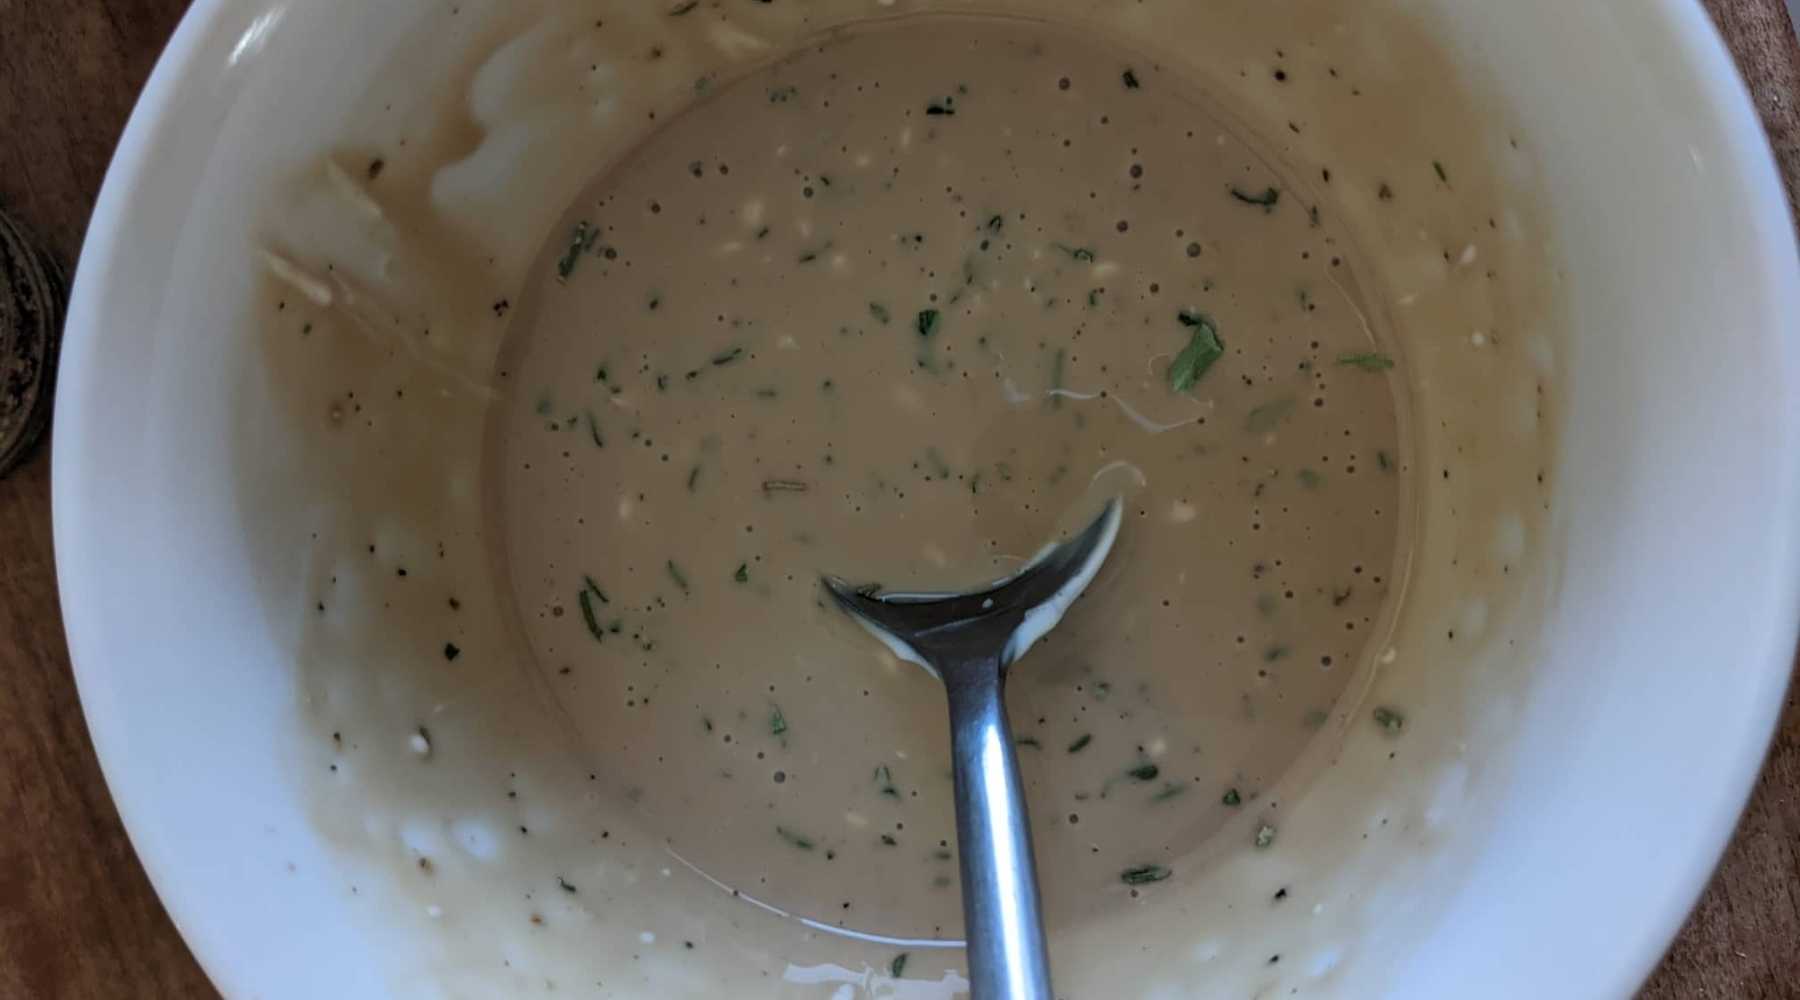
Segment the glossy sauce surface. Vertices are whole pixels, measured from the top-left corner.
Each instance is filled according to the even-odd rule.
[[[608,169],[574,203],[527,282],[496,365],[485,471],[490,544],[538,670],[600,789],[682,862],[740,894],[830,927],[888,939],[960,936],[943,690],[828,610],[817,583],[821,571],[908,587],[960,586],[1008,572],[1101,494],[1124,493],[1128,519],[1109,566],[1053,634],[1013,671],[1010,690],[1051,927],[1076,924],[1153,887],[1236,814],[1265,811],[1254,847],[1279,836],[1278,804],[1261,800],[1328,719],[1377,630],[1398,558],[1401,461],[1391,357],[1374,338],[1354,248],[1308,191],[1174,72],[1046,25],[1014,20],[939,17],[841,32],[706,96]]]

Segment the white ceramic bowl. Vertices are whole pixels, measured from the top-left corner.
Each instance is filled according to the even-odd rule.
[[[1762,760],[1788,679],[1800,600],[1800,277],[1787,205],[1751,104],[1717,35],[1691,0],[1529,0],[1483,4],[1436,0],[1457,27],[1444,42],[1479,72],[1534,139],[1565,260],[1572,333],[1559,361],[1565,426],[1553,478],[1556,578],[1528,685],[1476,795],[1488,822],[1450,834],[1467,866],[1444,881],[1433,914],[1388,941],[1399,957],[1383,992],[1404,997],[1626,996],[1654,966],[1718,859]],[[243,323],[258,271],[246,226],[284,171],[330,143],[387,54],[406,44],[423,0],[373,4],[198,0],[157,67],[126,133],[97,208],[76,285],[63,360],[54,462],[56,544],[67,629],[87,716],[111,789],[141,857],[181,931],[227,995],[278,998],[383,996],[395,991],[393,955],[406,944],[366,919],[306,812],[290,751],[292,625],[263,604],[231,468],[232,436],[263,421]]]

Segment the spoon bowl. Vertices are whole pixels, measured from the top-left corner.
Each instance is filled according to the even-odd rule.
[[[1003,695],[1007,670],[1059,622],[1102,567],[1118,535],[1123,504],[1115,497],[1079,534],[1045,548],[1016,574],[967,593],[885,592],[874,586],[857,587],[829,575],[823,584],[842,609],[903,660],[918,664],[944,683],[948,696],[961,879],[972,996],[981,1000],[1047,1000],[1052,996],[1024,795]]]

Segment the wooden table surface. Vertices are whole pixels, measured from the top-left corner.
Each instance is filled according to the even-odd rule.
[[[41,448],[35,459],[0,482],[0,999],[201,998],[216,996],[154,896],[111,802],[89,741],[70,673],[55,583],[50,530],[48,451]],[[188,0],[0,0],[0,204],[72,270],[110,154],[138,92]],[[1800,693],[1791,691],[1772,755],[1720,871],[1663,965],[1642,993],[1643,1000],[1792,1000],[1800,997]],[[1800,186],[1800,52],[1780,0],[1705,0],[1743,66],[1794,199]]]

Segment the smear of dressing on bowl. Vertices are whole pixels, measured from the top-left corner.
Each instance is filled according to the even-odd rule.
[[[581,194],[542,255],[499,363],[487,473],[500,554],[535,661],[601,784],[688,865],[744,895],[849,932],[901,939],[960,935],[948,740],[940,687],[887,654],[820,599],[821,569],[914,586],[952,586],[1013,571],[1097,483],[1130,499],[1120,547],[1086,598],[1013,675],[1010,691],[1052,926],[1093,919],[1183,859],[1283,775],[1330,715],[1377,623],[1395,561],[1400,463],[1390,355],[1372,339],[1347,241],[1283,174],[1169,71],[1028,21],[926,20],[840,35],[731,85],[668,124]]]
[[[272,584],[269,620],[296,635],[297,771],[342,868],[319,873],[392,949],[396,995],[951,996],[963,988],[941,690],[819,605],[820,569],[920,587],[1006,572],[1085,499],[1123,491],[1132,510],[1108,572],[1016,672],[1009,692],[1032,801],[1059,990],[1066,995],[1369,995],[1461,876],[1447,831],[1481,824],[1488,748],[1501,743],[1529,671],[1534,601],[1554,576],[1543,560],[1557,401],[1557,273],[1529,150],[1440,46],[1455,22],[1358,1],[991,5],[1072,25],[961,17],[855,25],[886,4],[466,3],[424,14],[405,34],[435,42],[397,52],[332,149],[276,196],[264,230],[267,365],[240,433],[246,536]]]

